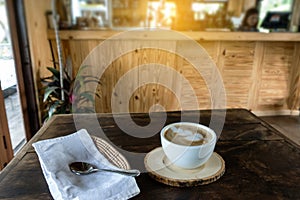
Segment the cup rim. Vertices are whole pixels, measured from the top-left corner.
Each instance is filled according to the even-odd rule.
[[[161,138],[165,140],[167,142],[173,145],[183,147],[195,148],[204,147],[210,145],[216,141],[216,134],[214,130],[202,124],[191,122],[174,122],[176,123],[171,123],[163,127],[163,129],[161,129],[160,134]],[[167,139],[164,135],[164,134],[168,128],[169,129],[172,126],[179,125],[177,124],[191,125],[203,128],[204,129],[209,132],[212,136],[212,138],[208,143],[197,145],[184,145],[175,143]]]

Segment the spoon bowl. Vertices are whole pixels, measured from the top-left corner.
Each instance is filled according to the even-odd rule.
[[[114,169],[98,168],[93,165],[89,163],[81,162],[74,162],[69,164],[69,167],[72,172],[78,175],[87,175],[96,172],[104,171],[108,172],[117,173],[122,175],[131,176],[135,177],[140,175],[140,171],[135,169],[130,170],[116,169],[118,170]]]

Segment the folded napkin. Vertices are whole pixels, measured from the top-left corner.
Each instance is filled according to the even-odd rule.
[[[68,164],[72,162],[81,161],[90,163],[100,168],[111,168],[115,169],[117,168],[108,161],[97,149],[86,129],[82,129],[75,133],[66,136],[40,141],[32,144],[39,158],[40,164],[51,193],[54,199],[64,200],[71,199],[81,200],[88,199],[86,200],[101,199],[109,200],[116,199],[128,199],[138,194],[140,191],[136,183],[135,178],[127,176],[120,175],[116,173],[104,172],[94,173],[89,175],[79,176],[70,171]]]

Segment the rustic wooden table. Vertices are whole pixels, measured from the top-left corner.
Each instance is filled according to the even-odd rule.
[[[132,199],[256,199],[300,199],[300,147],[290,141],[281,134],[259,118],[246,110],[240,109],[231,109],[226,111],[226,115],[224,127],[216,146],[215,151],[221,155],[226,163],[226,170],[224,175],[220,179],[213,183],[201,186],[184,188],[172,187],[158,182],[154,180],[145,172],[136,178],[141,193]],[[9,164],[0,174],[0,199],[52,199],[40,167],[39,161],[35,152],[31,145],[35,141],[66,135],[75,132],[76,129],[72,115],[63,115],[53,117],[28,143],[15,157]],[[147,153],[160,145],[159,133],[149,138],[137,138],[126,134],[118,128],[112,115],[110,114],[99,114],[95,117],[100,121],[96,126],[88,114],[83,116],[84,124],[89,133],[93,135],[99,135],[96,127],[100,124],[105,133],[106,137],[115,145],[124,150],[139,153]],[[149,122],[149,118],[148,114],[132,114],[131,117],[138,124],[145,125]],[[166,124],[173,122],[180,121],[181,112],[169,112],[167,115],[167,120]],[[209,125],[210,119],[211,111],[200,111],[200,123]],[[192,120],[199,111],[190,111],[186,113]],[[220,114],[221,121],[221,114],[225,111],[218,111]],[[153,117],[159,118],[159,113]],[[118,115],[117,117],[121,118],[126,116]]]

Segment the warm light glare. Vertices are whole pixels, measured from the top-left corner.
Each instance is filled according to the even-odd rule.
[[[162,2],[156,1],[158,2],[148,2],[148,8],[147,13],[148,19],[148,23],[150,27],[159,27],[161,26],[166,27],[170,27],[172,23],[173,19],[176,15],[176,4],[172,2],[166,2],[160,1]]]
[[[192,4],[192,10],[195,12],[201,12],[211,14],[217,13],[216,12],[221,8],[219,7],[223,4],[217,3],[198,3],[196,2]]]

